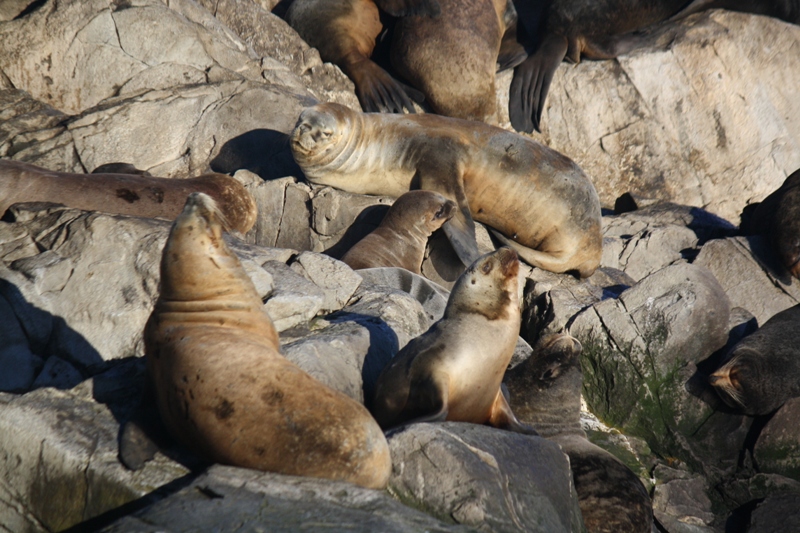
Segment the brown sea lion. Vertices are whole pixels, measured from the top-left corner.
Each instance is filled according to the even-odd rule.
[[[590,276],[599,265],[602,245],[600,204],[596,190],[582,170],[570,159],[526,137],[485,124],[434,115],[394,115],[357,113],[341,105],[327,103],[308,108],[302,112],[289,140],[294,158],[310,181],[339,188],[353,193],[398,196],[414,188],[438,192],[458,204],[458,211],[443,228],[465,266],[478,257],[473,218],[493,228],[500,239],[517,250],[521,258],[532,265],[555,272],[577,271],[582,277]]]
[[[215,462],[286,474],[310,476],[347,481],[370,488],[384,488],[392,468],[388,445],[380,429],[364,406],[322,384],[280,355],[278,335],[250,278],[222,238],[222,216],[211,197],[200,193],[192,193],[172,227],[162,255],[160,295],[144,331],[147,370],[162,419],[173,438],[202,457]]]
[[[480,257],[459,278],[450,295],[443,317],[429,328],[425,333],[409,342],[392,360],[378,378],[372,411],[380,426],[386,429],[413,422],[459,421],[491,425],[495,427],[526,433],[536,433],[516,419],[499,387],[516,345],[521,319],[518,286],[519,261],[512,248],[503,247],[498,250]]]
[[[519,23],[527,35],[525,45],[533,53],[515,69],[509,96],[509,114],[512,126],[518,131],[531,132],[539,127],[547,93],[555,71],[564,58],[578,64],[582,57],[593,59],[613,59],[642,45],[644,36],[635,32],[669,21],[673,21],[702,10],[720,8],[767,15],[794,23],[800,23],[800,0],[650,0],[614,0],[602,2],[591,0],[515,0]]]
[[[420,275],[426,246],[429,237],[454,215],[456,204],[436,192],[416,190],[407,192],[399,197],[390,208],[378,227],[353,246],[341,259],[353,269],[359,269],[379,267],[400,267]]]
[[[582,376],[580,358],[582,347],[578,340],[566,334],[554,334],[540,340],[529,358],[507,372],[504,381],[509,391],[509,402],[521,421],[532,426],[542,436],[558,443],[569,457],[576,490],[587,531],[591,533],[650,533],[653,525],[652,502],[643,484],[631,470],[611,454],[587,440],[580,423]]]
[[[425,100],[434,112],[452,117],[496,123],[496,100],[495,77],[499,62],[507,69],[526,57],[499,57],[503,35],[516,18],[511,0],[439,0],[444,15],[435,18],[414,16],[399,19],[394,27],[390,56],[392,65],[397,73],[425,95]]]
[[[46,202],[57,203],[78,209],[142,217],[174,219],[181,211],[188,193],[203,192],[214,198],[231,228],[245,234],[256,223],[257,207],[251,195],[238,181],[227,175],[214,173],[188,179],[172,179],[130,174],[109,173],[77,174],[53,171],[30,164],[8,160],[0,160],[0,216],[14,203],[29,202]]]
[[[748,415],[763,415],[771,413],[791,398],[800,396],[800,304],[780,312],[772,317],[757,330],[743,339],[733,347],[719,368],[708,379],[724,402]]]
[[[310,46],[317,48],[323,60],[338,65],[355,84],[357,95],[363,109],[368,112],[383,112],[402,113],[404,109],[414,114],[413,98],[420,102],[425,99],[419,92],[401,83],[370,59],[376,45],[376,40],[383,29],[378,10],[379,6],[392,15],[399,16],[418,14],[424,16],[439,16],[439,7],[436,0],[295,0],[286,13],[286,20]]]
[[[780,188],[775,191],[762,201],[755,209],[749,221],[748,227],[741,228],[749,234],[759,234],[768,237],[782,264],[794,277],[800,278],[800,170],[797,170],[786,179]]]

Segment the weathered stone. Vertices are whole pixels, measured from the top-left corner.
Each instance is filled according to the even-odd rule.
[[[796,529],[800,519],[800,492],[787,492],[767,497],[752,513],[748,533],[782,533]]]
[[[712,503],[708,496],[709,487],[703,477],[662,466],[658,466],[655,471],[657,479],[653,497],[653,509],[655,517],[662,526],[670,533],[714,533],[715,529],[711,527],[716,517],[712,511]]]
[[[12,157],[15,153],[32,144],[49,140],[65,130],[66,126],[62,124],[69,116],[31,97],[27,92],[17,89],[5,89],[0,91],[0,157]]]
[[[730,305],[721,287],[706,268],[682,263],[658,271],[622,293],[618,300],[605,300],[580,313],[568,329],[583,345],[584,394],[591,409],[601,420],[630,434],[645,439],[655,453],[689,462],[692,467],[711,476],[719,476],[734,471],[750,422],[748,418],[715,410],[721,405],[697,365],[726,344],[729,334]]]
[[[800,428],[797,423],[800,416],[800,398],[792,398],[787,401],[774,415],[761,431],[753,451],[753,457],[759,472],[778,474],[800,481]]]
[[[731,221],[736,220],[743,206],[766,196],[783,182],[784,178],[800,166],[800,101],[789,96],[800,72],[800,27],[765,17],[715,10],[692,16],[675,24],[667,35],[655,34],[653,44],[610,61],[584,61],[575,66],[562,65],[555,73],[542,118],[543,133],[534,137],[575,160],[593,180],[604,206],[612,206],[619,195],[629,191],[647,196],[705,208]],[[503,72],[497,79],[498,109],[507,114],[508,89],[513,72]]]
[[[527,531],[560,532],[583,531],[583,526],[567,458],[557,445],[539,437],[523,435],[472,424],[446,422],[439,424],[413,424],[391,433],[388,438],[392,455],[393,467],[390,489],[400,500],[421,508],[443,520],[453,520],[481,531]]]
[[[301,324],[306,323],[319,313],[325,302],[325,292],[281,262],[269,261],[261,265],[265,270],[271,273],[276,287],[265,304],[265,309],[279,332]]]
[[[81,373],[72,365],[66,361],[56,356],[52,356],[47,358],[42,369],[33,383],[31,388],[34,389],[49,387],[65,390],[70,389],[76,386],[84,379]]]
[[[12,20],[24,11],[30,4],[34,3],[34,0],[5,0],[0,7],[0,22]]]
[[[370,490],[343,482],[262,473],[251,470],[220,466],[213,466],[190,484],[179,491],[152,505],[116,521],[101,530],[106,533],[123,532],[169,531],[174,533],[213,530],[227,531],[233,527],[253,531],[291,532],[307,529],[399,533],[409,531],[454,532],[470,530],[463,527],[445,524],[425,514],[402,505],[382,491]]]
[[[710,241],[703,246],[694,263],[708,268],[721,284],[731,301],[732,306],[745,308],[755,316],[759,324],[766,322],[770,317],[783,310],[800,303],[800,281],[793,278],[781,268],[766,238],[757,236],[728,238]]]
[[[322,289],[325,297],[322,308],[326,312],[334,311],[342,308],[351,298],[361,283],[362,278],[345,264],[339,261],[324,255],[302,251],[291,264],[290,268],[310,280],[317,286]]]

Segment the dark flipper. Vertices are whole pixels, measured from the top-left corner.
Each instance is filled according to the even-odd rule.
[[[161,421],[157,406],[148,381],[143,394],[142,400],[129,421],[122,426],[119,437],[119,459],[129,470],[139,470],[149,461],[153,459],[155,453],[161,449],[169,439],[166,429]]]
[[[540,122],[546,96],[555,71],[565,56],[568,48],[567,39],[562,35],[550,34],[544,40],[538,50],[515,69],[514,76],[511,84],[509,98],[509,114],[512,126],[518,131],[530,132],[534,130],[540,131]]]
[[[509,69],[514,68],[522,63],[529,55],[522,44],[517,41],[516,21],[505,32],[502,39],[497,61],[497,71],[500,72]]]
[[[356,85],[356,92],[363,109],[366,112],[403,113],[404,108],[410,113],[415,113],[413,101],[420,103],[424,102],[424,94],[396,80],[379,66],[370,60],[366,59],[354,65],[350,65],[347,72]]]
[[[375,0],[376,5],[382,10],[391,15],[396,17],[413,16],[423,16],[435,18],[441,14],[441,9],[437,0]]]

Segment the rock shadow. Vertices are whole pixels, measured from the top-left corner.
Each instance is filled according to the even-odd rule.
[[[359,213],[353,222],[348,228],[337,243],[327,249],[322,253],[339,260],[349,249],[379,226],[389,209],[390,205],[380,204],[376,204],[365,208]]]
[[[289,136],[285,133],[270,129],[256,129],[244,133],[227,141],[221,148],[219,153],[210,163],[210,167],[213,171],[228,174],[232,174],[241,169],[246,169],[258,175],[266,181],[292,176],[305,179],[303,172],[294,160],[289,145]]]

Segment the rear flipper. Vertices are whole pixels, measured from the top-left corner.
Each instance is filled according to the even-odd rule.
[[[375,0],[375,4],[382,10],[391,15],[396,17],[413,16],[424,16],[434,18],[438,17],[441,13],[441,9],[437,0]]]
[[[554,34],[548,34],[536,52],[516,67],[510,89],[509,100],[509,113],[511,124],[516,130],[531,133],[534,129],[540,132],[540,123],[546,97],[556,69],[567,54],[568,44],[566,37]]]
[[[153,459],[155,455],[169,439],[168,434],[161,420],[154,397],[150,392],[149,382],[145,389],[141,402],[129,421],[122,426],[119,437],[119,449],[118,453],[120,461],[130,470],[139,470],[149,461]]]
[[[513,248],[518,254],[520,258],[530,265],[536,267],[556,273],[577,272],[580,277],[583,278],[591,276],[600,264],[600,254],[595,258],[588,259],[578,262],[577,254],[578,250],[572,250],[571,252],[563,251],[558,254],[554,254],[532,249],[522,245],[508,238],[494,229],[490,229],[493,235],[502,243]]]
[[[403,113],[404,108],[410,113],[415,113],[414,102],[421,104],[426,99],[422,93],[396,80],[384,70],[368,58],[345,67],[346,72],[353,81],[356,87],[356,93],[363,109],[366,112]]]
[[[503,36],[497,61],[497,72],[517,67],[529,56],[522,44],[517,41],[517,22],[515,21],[506,31]]]
[[[529,435],[538,435],[538,432],[532,427],[519,421],[512,411],[504,392],[502,386],[498,393],[491,410],[488,424],[496,428]]]

